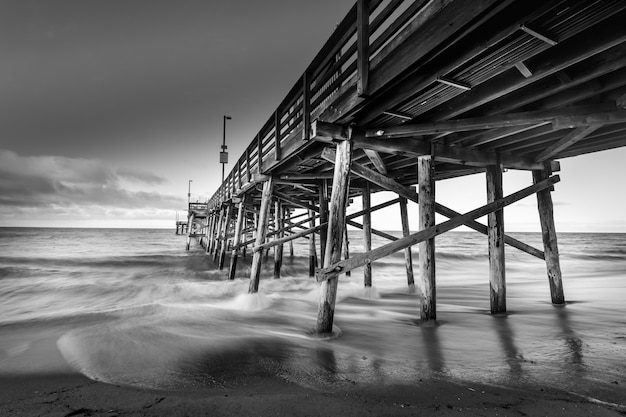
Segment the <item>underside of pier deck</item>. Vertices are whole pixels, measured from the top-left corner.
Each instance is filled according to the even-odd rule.
[[[491,312],[506,312],[504,245],[511,246],[545,260],[553,304],[565,303],[550,193],[558,179],[559,159],[626,146],[626,1],[524,0],[431,1],[359,0],[259,131],[215,194],[209,199],[204,220],[207,252],[225,254],[230,241],[235,259],[240,248],[250,247],[254,253],[250,291],[258,291],[262,252],[276,246],[276,277],[280,276],[282,245],[295,238],[309,237],[313,249],[318,243],[322,262],[316,263],[317,251],[311,250],[311,269],[322,283],[318,332],[331,332],[338,275],[365,265],[364,285],[371,285],[371,261],[404,249],[407,262],[407,282],[413,286],[411,248],[419,246],[419,289],[422,320],[435,320],[435,236],[464,224],[485,235],[489,246]],[[369,221],[369,213],[381,207],[370,207],[369,194],[389,190],[399,195],[391,204],[419,203],[419,232],[411,235],[406,227],[401,240],[380,231]],[[435,183],[441,180],[475,174],[484,174],[489,197],[484,206],[469,213],[459,213],[436,202]],[[505,234],[502,212],[506,205],[536,193],[544,243],[543,248],[534,248]],[[366,244],[372,233],[389,238],[390,244],[374,249],[367,247],[363,256],[348,257],[343,236],[347,224],[363,229]],[[529,171],[529,186],[507,197],[502,194],[502,171],[508,169]],[[364,200],[364,211],[357,216],[346,216],[346,203],[355,197]],[[439,213],[450,219],[436,226],[433,214]],[[475,221],[488,214],[487,225]],[[402,209],[403,225],[407,208]]]

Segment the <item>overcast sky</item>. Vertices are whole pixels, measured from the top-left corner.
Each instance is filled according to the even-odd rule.
[[[353,0],[267,0],[263,1],[155,0],[21,0],[0,2],[0,107],[0,226],[172,227],[176,210],[184,211],[189,178],[193,199],[206,200],[219,185],[221,175],[218,154],[222,138],[222,115],[230,115],[226,130],[231,162],[236,160],[353,4]],[[626,178],[626,152],[622,150],[563,161],[562,179],[553,195],[559,231],[626,231],[622,185],[614,181]],[[438,200],[460,212],[484,205],[484,176],[437,183]],[[534,197],[505,212],[508,230],[538,230]],[[507,173],[504,178],[507,193],[530,184],[530,173]],[[377,215],[380,229],[400,227],[383,219],[398,216]]]

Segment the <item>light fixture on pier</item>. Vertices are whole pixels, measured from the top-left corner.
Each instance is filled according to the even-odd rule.
[[[190,187],[192,181],[194,181],[190,179],[189,181],[188,179],[188,205],[190,202],[190,195],[191,197],[190,191]]]
[[[226,135],[225,131],[226,127],[226,120],[231,120],[230,116],[223,115],[223,143],[221,147],[222,151],[220,153],[220,162],[222,165],[222,183],[224,182],[225,166],[226,163],[228,163],[228,154],[226,151],[227,147],[225,141],[226,143]]]

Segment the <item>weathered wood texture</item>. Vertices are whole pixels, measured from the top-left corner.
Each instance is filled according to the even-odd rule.
[[[505,268],[504,218],[503,210],[498,210],[488,214],[488,243],[489,265],[490,302],[491,314],[506,313],[506,291]],[[497,201],[503,198],[502,180],[502,169],[500,165],[487,168],[486,180],[487,188],[487,202],[490,203]]]
[[[283,213],[282,206],[279,201],[275,201],[275,210],[274,221],[277,232],[275,235],[275,239],[278,240],[282,238],[285,233],[281,231],[283,227]],[[283,243],[279,243],[274,246],[274,278],[276,279],[280,278],[283,259]]]
[[[315,273],[318,263],[317,252],[314,232],[309,239],[309,276],[314,278]],[[315,228],[315,212],[312,210],[308,210],[309,215],[310,219],[310,229]]]
[[[345,212],[348,198],[350,165],[352,157],[352,142],[348,140],[338,144],[337,149],[329,214],[326,253],[323,266],[327,267],[341,260],[341,252],[345,222]],[[338,277],[323,281],[320,287],[320,294],[316,332],[322,334],[331,333],[333,325]]]
[[[236,220],[235,233],[233,245],[233,249],[231,253],[230,263],[229,270],[229,280],[233,280],[235,277],[239,252],[240,251],[239,246],[242,236],[242,227],[245,219],[244,214],[245,207],[243,201],[238,203],[238,210]]]
[[[257,228],[255,246],[258,246],[265,242],[269,220],[269,215],[274,183],[273,177],[271,177],[263,184],[263,189]],[[257,293],[259,284],[263,251],[255,251],[253,257],[251,267],[251,273],[249,287],[249,293]]]
[[[420,275],[419,288],[420,300],[421,304],[420,309],[420,317],[422,321],[436,320],[436,293],[435,270],[435,240],[433,236],[419,243],[419,269]],[[417,169],[418,173],[419,217],[419,230],[427,230],[435,225],[435,188],[433,158],[430,156],[423,156],[418,158]]]
[[[407,202],[407,198],[400,198],[399,201],[401,217],[401,223],[403,235],[405,238],[410,235],[409,220],[408,215]],[[414,287],[414,278],[413,267],[412,252],[411,247],[404,248],[405,260],[405,265],[407,277],[407,283],[409,287]]]
[[[228,246],[228,229],[230,225],[232,208],[232,204],[228,204],[226,208],[226,213],[224,217],[224,220],[222,224],[222,228],[220,233],[221,237],[221,250],[219,256],[219,260],[218,267],[220,270],[223,269],[225,260],[226,253]]]
[[[371,193],[369,183],[367,183],[365,188],[362,191],[363,210],[366,212],[363,215],[363,238],[364,252],[367,253],[371,250],[371,235],[372,231],[371,222]],[[370,261],[363,266],[364,276],[364,287],[372,287],[372,266]]]
[[[542,232],[548,279],[553,304],[564,304],[565,301],[560,264],[556,230],[554,221],[553,204],[549,188],[537,193],[537,202]],[[543,181],[550,175],[549,169],[538,171],[533,171],[533,181],[536,183]]]

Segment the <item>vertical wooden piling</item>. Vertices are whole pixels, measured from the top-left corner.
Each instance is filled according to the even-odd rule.
[[[550,189],[546,189],[537,193],[537,201],[540,220],[547,272],[549,283],[552,303],[557,305],[565,303],[557,240],[556,230],[554,221],[553,206]],[[534,184],[547,178],[552,174],[548,164],[546,164],[546,169],[533,171],[533,176]]]
[[[218,269],[222,270],[224,265],[225,257],[228,246],[228,232],[232,208],[232,204],[228,203],[226,209],[226,214],[222,225],[221,238],[222,236],[221,252],[220,250]]]
[[[401,220],[401,225],[404,238],[410,235],[410,231],[408,217],[407,202],[407,198],[400,197],[399,206],[400,204]],[[414,288],[414,277],[412,255],[412,251],[410,247],[404,249],[405,260],[405,264],[407,276],[407,283],[410,288]]]
[[[316,233],[311,233],[309,239],[309,277],[315,277],[315,272],[317,265],[317,254],[315,238]],[[309,208],[308,214],[309,213],[310,220],[310,228],[314,228],[316,223],[315,218],[315,212]]]
[[[319,205],[320,223],[326,223],[328,220],[328,196],[327,198],[328,190],[328,182],[325,178],[320,184],[319,193]],[[320,261],[323,266],[325,262],[326,247],[327,241],[327,231],[325,227],[320,230]]]
[[[362,208],[365,212],[363,215],[363,231],[364,253],[371,251],[371,191],[369,182],[367,182],[365,187],[362,191]],[[372,267],[370,261],[364,265],[364,287],[372,287]]]
[[[219,214],[215,230],[215,239],[214,237],[215,242],[212,249],[213,261],[217,262],[218,257],[221,246],[220,232],[222,227],[222,224],[224,220],[224,214],[225,210],[224,207],[220,207]]]
[[[244,242],[247,241],[247,222],[248,216],[246,208],[244,203],[242,211],[242,222],[241,231],[240,242]],[[243,258],[246,258],[247,252],[247,247],[243,246],[240,251],[242,255]]]
[[[348,193],[350,167],[352,156],[352,143],[349,139],[337,144],[330,209],[329,213],[326,252],[323,266],[327,267],[341,260],[344,227],[346,223],[346,208]],[[338,278],[335,277],[321,282],[317,324],[317,332],[321,334],[332,333]]]
[[[285,218],[287,219],[287,224],[291,225],[291,211],[290,209],[286,209],[284,210],[285,214]],[[294,253],[293,240],[290,240],[289,243],[289,253],[290,257],[294,257]]]
[[[215,219],[215,217],[213,213],[207,213],[208,222],[206,236],[206,243],[205,252],[207,255],[210,251],[211,247],[213,243],[213,230]]]
[[[276,232],[273,239],[278,240],[283,237],[283,233],[278,231],[283,228],[283,219],[282,221],[283,214],[282,205],[278,199],[275,203],[275,213],[274,220]],[[283,245],[279,244],[274,247],[274,278],[279,280],[281,271],[282,263],[283,249]]]
[[[343,255],[343,259],[349,259],[350,256],[349,251],[349,242],[347,226],[346,224],[344,227],[343,242],[343,246],[342,251]],[[346,277],[351,276],[351,271],[346,271],[345,275],[348,276]]]
[[[188,230],[186,246],[186,250],[188,250],[190,249],[191,237],[191,233],[193,229],[193,228],[188,226]],[[188,225],[192,225],[194,221],[195,217],[194,213],[193,212],[189,215],[188,220]]]
[[[236,271],[238,256],[240,251],[239,246],[241,242],[242,230],[242,224],[244,224],[244,203],[243,199],[238,203],[238,208],[235,226],[235,232],[233,245],[233,249],[231,253],[230,263],[229,270],[229,280],[234,280]]]
[[[422,321],[436,320],[436,295],[435,272],[435,239],[431,238],[419,243],[420,287],[420,294],[421,308],[420,317]],[[435,184],[433,172],[434,164],[433,156],[422,156],[418,158],[418,178],[419,192],[418,196],[419,206],[419,230],[423,230],[427,228],[435,225]]]
[[[488,214],[488,242],[489,264],[490,302],[491,314],[506,313],[506,291],[505,268],[505,260],[504,223],[503,210],[499,210]],[[487,167],[486,177],[487,189],[487,202],[490,203],[503,198],[502,181],[502,166],[500,164]]]
[[[264,243],[266,237],[268,225],[270,207],[272,196],[274,183],[274,179],[270,176],[264,183],[261,199],[259,216],[254,251],[251,268],[251,273],[249,287],[249,293],[254,293],[258,292],[259,281],[262,263],[263,250],[256,249],[257,247]]]

